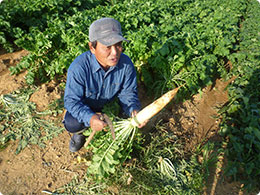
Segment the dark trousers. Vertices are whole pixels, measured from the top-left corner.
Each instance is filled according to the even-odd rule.
[[[79,133],[83,131],[86,127],[84,124],[85,123],[79,123],[77,119],[76,119],[68,112],[66,112],[63,122],[65,129],[71,133]]]

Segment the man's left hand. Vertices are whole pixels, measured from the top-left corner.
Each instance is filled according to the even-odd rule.
[[[131,114],[132,117],[135,117],[137,115],[138,111],[137,110],[133,110]],[[143,123],[138,125],[138,128],[142,128],[143,127],[147,124],[148,120]]]

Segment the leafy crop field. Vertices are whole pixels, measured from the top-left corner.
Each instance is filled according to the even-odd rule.
[[[131,42],[124,44],[124,52],[131,57],[137,69],[140,98],[144,106],[171,89],[183,85],[176,98],[143,129],[138,130],[128,151],[124,150],[116,156],[106,156],[104,162],[107,172],[93,175],[91,171],[95,164],[91,157],[104,141],[105,135],[100,134],[95,137],[96,142],[75,156],[65,152],[61,155],[67,156],[76,166],[85,171],[74,178],[70,178],[57,187],[53,178],[49,190],[37,189],[43,192],[61,194],[158,194],[224,194],[218,190],[219,183],[229,183],[233,182],[239,186],[240,193],[250,194],[260,190],[259,182],[260,170],[260,52],[260,3],[256,0],[158,0],[154,1],[146,0],[131,1],[127,0],[84,0],[70,1],[48,0],[44,1],[32,0],[5,0],[0,3],[1,80],[7,78],[6,73],[16,82],[20,75],[25,78],[24,82],[10,90],[3,90],[9,86],[7,79],[1,85],[6,85],[1,92],[0,109],[0,154],[10,151],[10,147],[15,148],[13,155],[19,156],[23,151],[36,145],[41,146],[41,152],[48,151],[49,143],[58,136],[64,137],[64,130],[60,123],[64,112],[62,99],[67,69],[74,58],[88,49],[88,27],[96,19],[107,16],[120,20],[126,38]],[[15,53],[26,50],[27,54],[14,60],[3,55]],[[4,157],[0,157],[0,167],[5,165]],[[32,193],[27,187],[22,193]],[[5,189],[0,181],[0,192]],[[46,95],[38,94],[40,90],[44,90]],[[112,104],[112,109],[116,112],[117,106]],[[44,160],[46,167],[53,167]],[[60,95],[50,97],[53,93]]]

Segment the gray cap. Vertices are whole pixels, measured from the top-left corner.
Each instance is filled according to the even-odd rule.
[[[128,40],[124,38],[121,31],[121,27],[120,22],[112,18],[102,18],[95,21],[90,25],[89,32],[89,38],[90,42],[98,41],[104,45],[109,46],[113,45],[121,41],[127,41],[128,43]]]

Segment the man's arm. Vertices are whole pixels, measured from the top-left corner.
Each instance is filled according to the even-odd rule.
[[[64,98],[64,106],[67,111],[75,118],[81,123],[85,123],[85,126],[90,126],[90,121],[91,117],[95,114],[88,105],[84,104],[82,100],[84,99],[86,86],[85,87],[86,82],[83,75],[79,72],[83,70],[73,71],[72,71],[74,67],[72,67],[72,68],[68,70],[67,79]]]

